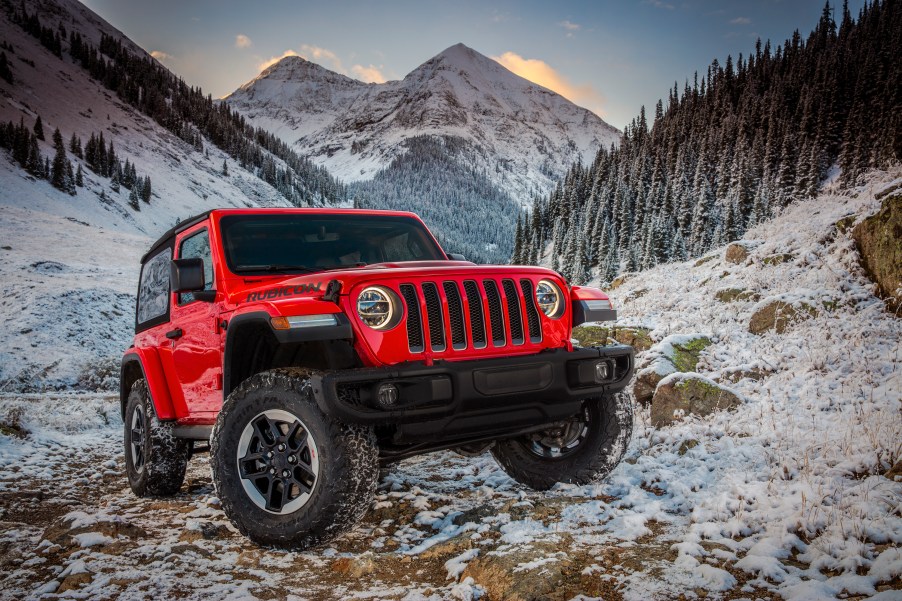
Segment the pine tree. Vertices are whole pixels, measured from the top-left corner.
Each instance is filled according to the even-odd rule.
[[[25,167],[30,174],[42,179],[45,177],[44,170],[44,159],[41,155],[38,143],[37,138],[33,133],[30,138],[28,158],[27,159]]]
[[[14,83],[14,78],[7,59],[5,52],[0,52],[0,78],[6,81],[7,83],[12,84]]]
[[[151,197],[152,192],[151,185],[151,180],[149,176],[146,176],[142,187],[141,194],[141,200],[147,204],[149,204]]]
[[[223,176],[229,176],[227,161],[225,158],[223,161],[221,172]]]
[[[75,182],[77,187],[84,187],[83,171],[80,162],[77,168]]]
[[[130,192],[128,201],[129,205],[136,211],[141,211],[138,197],[136,191],[133,186]]]
[[[38,140],[44,141],[45,140],[42,121],[40,115],[38,115],[35,122],[33,127],[33,131]]]
[[[54,131],[53,138],[55,153],[52,165],[51,178],[51,184],[56,188],[63,191],[67,191],[67,184],[66,180],[67,172],[66,168],[68,159],[67,159],[62,136],[58,128]]]
[[[70,160],[66,159],[66,175],[64,181],[64,190],[68,193],[73,196],[77,194],[76,179],[73,170],[72,164]]]

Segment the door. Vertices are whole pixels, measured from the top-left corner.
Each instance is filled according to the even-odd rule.
[[[222,403],[222,355],[223,335],[218,324],[219,304],[195,299],[192,293],[176,293],[171,312],[171,324],[173,328],[166,336],[172,339],[172,364],[182,391],[190,420],[208,421],[220,410]],[[214,289],[214,272],[208,231],[206,227],[184,231],[178,238],[176,245],[176,258],[200,258],[204,261],[205,290]]]

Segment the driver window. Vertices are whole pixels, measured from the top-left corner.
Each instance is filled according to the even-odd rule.
[[[178,257],[183,259],[188,258],[202,258],[204,265],[204,275],[205,285],[204,290],[211,290],[213,287],[213,269],[211,253],[207,229],[203,229],[198,232],[182,240],[180,244]],[[178,303],[180,306],[193,302],[195,299],[193,293],[179,293]]]

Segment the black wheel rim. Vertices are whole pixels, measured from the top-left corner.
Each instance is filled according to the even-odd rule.
[[[130,447],[132,463],[135,471],[139,473],[143,472],[146,461],[145,448],[146,426],[146,417],[142,405],[137,405],[132,415],[130,427]]]
[[[565,422],[561,422],[548,429],[527,435],[524,441],[524,446],[533,454],[544,459],[552,460],[565,458],[578,450],[589,434],[590,420],[588,409],[584,409],[582,413]]]
[[[293,513],[306,504],[315,486],[319,473],[319,453],[309,430],[297,416],[284,410],[267,410],[257,415],[246,424],[239,441],[236,458],[239,474],[243,488],[254,504],[270,513],[281,514]]]

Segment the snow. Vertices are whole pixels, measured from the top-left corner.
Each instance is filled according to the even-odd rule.
[[[344,181],[368,180],[391,163],[409,137],[426,134],[459,136],[472,143],[472,151],[466,160],[521,203],[529,204],[534,192],[549,193],[555,182],[575,161],[591,162],[599,149],[619,142],[620,132],[595,115],[547,89],[519,77],[496,62],[459,43],[420,65],[402,80],[366,85],[294,56],[284,58],[225,98],[232,107],[240,111],[251,123],[272,132]]]

